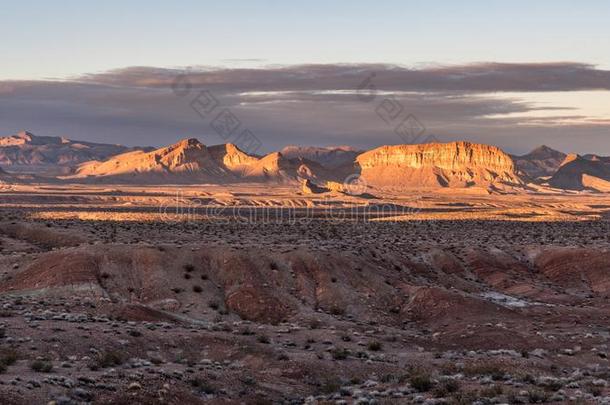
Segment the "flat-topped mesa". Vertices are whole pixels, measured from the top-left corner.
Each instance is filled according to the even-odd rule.
[[[505,171],[514,171],[514,164],[512,158],[501,150],[494,146],[464,142],[442,143],[407,145],[383,146],[364,153],[358,156],[357,160],[362,168],[372,167],[378,165],[394,165],[415,168],[420,168],[428,166],[452,170],[458,170],[468,166],[483,167],[490,170]]]
[[[364,153],[357,157],[356,162],[361,171],[362,177],[371,184],[394,186],[468,187],[476,185],[485,186],[498,182],[516,184],[522,183],[516,172],[514,163],[511,157],[495,146],[462,142],[410,145],[383,146]]]

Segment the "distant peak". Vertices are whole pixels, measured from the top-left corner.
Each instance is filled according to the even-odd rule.
[[[225,146],[227,152],[230,153],[243,153],[243,151],[233,143],[226,143]]]
[[[566,155],[562,152],[556,150],[546,145],[540,145],[532,150],[527,154],[522,157],[534,159],[550,159],[548,158],[557,159],[563,159]]]
[[[185,138],[172,145],[173,148],[187,148],[203,146],[203,145],[198,139],[194,138]]]
[[[16,134],[17,139],[18,138],[30,140],[35,136],[34,134],[26,130],[22,130]]]
[[[542,145],[540,145],[533,149],[532,152],[537,151],[546,151],[555,150],[544,144]]]
[[[281,152],[277,151],[275,152],[269,153],[266,157],[270,159],[279,159],[283,158],[283,154]]]
[[[562,153],[544,144],[533,149],[530,153],[533,154],[537,154],[544,153],[548,154],[557,153]]]

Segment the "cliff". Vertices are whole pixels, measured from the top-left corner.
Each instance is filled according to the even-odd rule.
[[[517,174],[512,158],[498,148],[493,146],[463,142],[444,143],[436,143],[430,144],[385,146],[363,153],[356,158],[356,170],[360,170],[361,178],[369,184],[379,186],[412,187],[455,187],[488,186],[501,183],[512,184],[522,184],[521,180]]]

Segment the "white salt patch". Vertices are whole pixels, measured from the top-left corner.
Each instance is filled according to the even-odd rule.
[[[525,300],[514,297],[500,293],[491,291],[491,292],[480,293],[482,297],[491,301],[497,304],[515,308],[522,308],[533,304]]]

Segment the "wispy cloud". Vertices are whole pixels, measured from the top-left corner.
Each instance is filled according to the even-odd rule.
[[[433,66],[415,69],[394,65],[377,64],[313,65],[241,69],[163,69],[144,67],[132,67],[103,73],[83,76],[79,79],[94,83],[143,87],[161,87],[170,85],[176,74],[187,73],[194,85],[215,89],[237,91],[274,91],[297,90],[317,91],[326,90],[352,90],[368,72],[378,72],[376,83],[380,90],[395,91],[463,91],[467,92],[564,91],[587,90],[610,90],[610,71],[597,69],[592,65],[568,62],[533,64],[483,63],[453,66]]]

